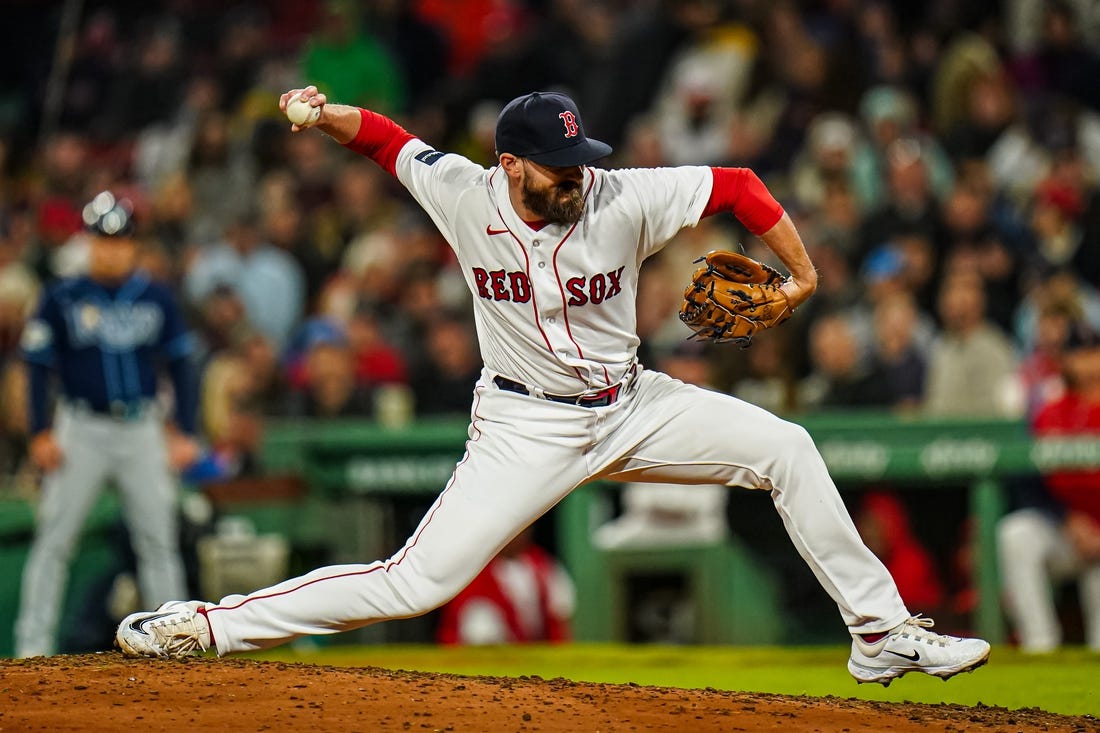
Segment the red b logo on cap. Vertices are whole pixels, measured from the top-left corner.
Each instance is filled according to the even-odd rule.
[[[579,131],[575,116],[572,112],[567,110],[558,115],[563,122],[565,126],[566,131],[564,136],[568,138],[575,137]]]

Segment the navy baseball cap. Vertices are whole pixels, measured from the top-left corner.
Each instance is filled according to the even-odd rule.
[[[608,144],[586,137],[577,106],[572,99],[563,94],[548,92],[534,92],[512,100],[504,107],[497,120],[495,141],[497,154],[508,153],[551,167],[570,167],[588,164],[609,155],[613,150]]]
[[[127,199],[118,200],[110,191],[103,191],[96,195],[82,210],[82,217],[85,229],[89,233],[105,237],[128,237],[133,233],[134,227],[132,206]]]

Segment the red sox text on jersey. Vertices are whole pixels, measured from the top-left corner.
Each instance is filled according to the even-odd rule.
[[[472,270],[478,296],[487,300],[527,303],[531,298],[531,284],[527,273],[520,271],[507,272],[503,269],[489,271],[482,267],[474,267]],[[583,306],[589,304],[597,305],[622,293],[622,276],[625,266],[621,266],[611,272],[569,277],[563,285],[570,296],[567,302],[567,306]]]

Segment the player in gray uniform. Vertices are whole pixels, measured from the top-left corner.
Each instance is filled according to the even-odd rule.
[[[199,453],[194,434],[196,398],[190,355],[194,344],[170,290],[135,270],[139,248],[129,204],[104,191],[84,207],[83,218],[91,241],[88,274],[59,282],[44,294],[35,317],[25,326],[21,347],[30,372],[31,459],[44,474],[34,540],[25,564],[15,642],[16,657],[44,656],[56,653],[57,629],[70,560],[88,514],[108,480],[118,488],[138,562],[138,583],[144,603],[158,604],[186,592],[177,531],[177,485],[171,469],[192,463]],[[178,433],[167,439],[156,397],[160,362],[166,363],[174,385]],[[48,407],[51,382],[55,376],[59,387],[58,405],[52,421]]]

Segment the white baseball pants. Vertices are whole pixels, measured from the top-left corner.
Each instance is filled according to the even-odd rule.
[[[997,547],[1007,610],[1014,623],[1022,651],[1034,653],[1050,652],[1062,644],[1063,633],[1058,617],[1054,597],[1055,586],[1073,578],[1077,579],[1085,630],[1085,642],[1091,650],[1100,651],[1100,562],[1085,563],[1062,530],[1059,520],[1048,513],[1035,509],[1022,509],[1006,515],[997,525]]]
[[[851,632],[879,632],[895,627],[909,615],[887,570],[862,542],[807,431],[737,398],[682,383],[658,372],[642,370],[616,403],[600,409],[557,403],[497,389],[487,370],[476,388],[466,452],[450,480],[404,547],[389,559],[368,564],[325,567],[248,595],[233,595],[205,607],[219,654],[263,649],[303,636],[341,632],[388,619],[414,617],[444,604],[466,586],[509,540],[578,486],[598,478],[689,484],[719,484],[768,490],[798,551],[838,606]]]

